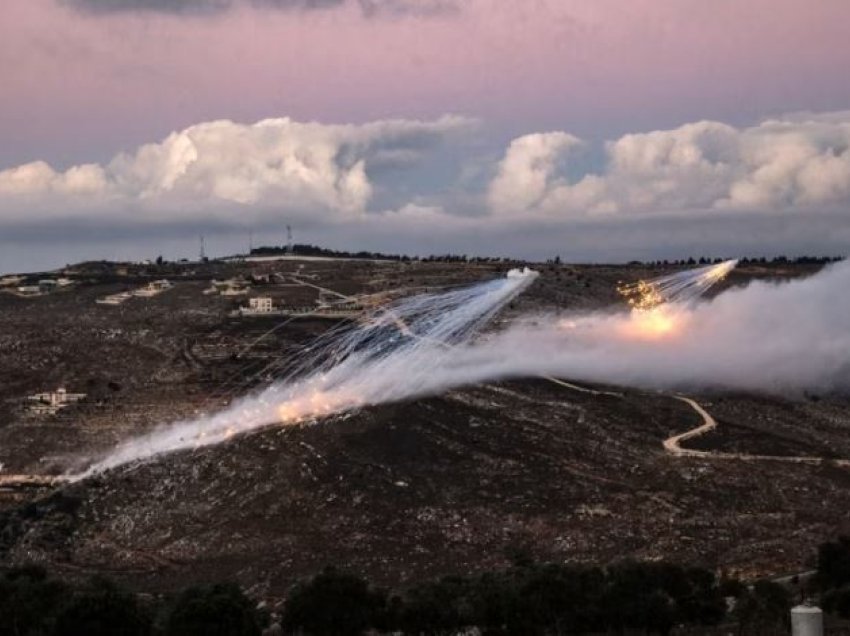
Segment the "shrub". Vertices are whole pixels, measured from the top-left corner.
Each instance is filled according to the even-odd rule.
[[[180,594],[168,615],[165,627],[166,636],[258,636],[261,632],[260,618],[254,604],[242,591],[237,584],[224,583],[210,586],[189,588]]]

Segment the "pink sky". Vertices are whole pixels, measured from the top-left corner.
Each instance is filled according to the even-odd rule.
[[[225,117],[246,121],[274,115],[329,122],[357,122],[388,117],[433,117],[449,112],[479,117],[503,134],[558,128],[597,138],[706,118],[743,123],[794,110],[835,110],[850,107],[850,44],[850,3],[845,0],[583,0],[468,0],[458,12],[440,16],[364,17],[355,5],[306,13],[242,8],[214,16],[199,16],[126,13],[93,16],[69,9],[53,0],[4,0],[0,5],[0,68],[2,72],[0,168],[39,158],[60,164],[100,159],[199,121]]]

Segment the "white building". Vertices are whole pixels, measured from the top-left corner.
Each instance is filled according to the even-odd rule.
[[[54,392],[50,392],[40,393],[28,396],[27,400],[31,403],[30,407],[30,411],[37,414],[54,414],[63,408],[80,401],[86,397],[86,393],[68,393],[65,388],[61,387]]]
[[[162,292],[172,288],[173,286],[171,282],[163,278],[162,280],[152,281],[145,286],[134,291],[133,294],[140,297],[152,297],[157,295]]]
[[[96,299],[96,304],[111,305],[119,305],[129,299],[133,295],[129,292],[119,292],[121,293],[114,294],[101,298]]]
[[[249,299],[249,309],[257,313],[267,313],[273,311],[273,302],[271,297],[257,297]]]
[[[41,295],[42,289],[37,285],[27,285],[25,286],[19,286],[17,289],[18,294],[22,296],[34,296]]]
[[[246,295],[250,292],[248,287],[232,286],[227,286],[221,290],[220,295],[223,296],[237,296]]]

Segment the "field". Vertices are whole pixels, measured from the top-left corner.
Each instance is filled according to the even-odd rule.
[[[800,398],[710,392],[689,395],[717,421],[714,430],[682,442],[683,454],[666,451],[663,441],[705,423],[690,404],[663,393],[519,377],[404,403],[375,406],[299,426],[273,427],[219,445],[165,456],[68,485],[45,487],[9,482],[0,494],[0,564],[36,561],[72,576],[106,572],[142,590],[165,590],[212,579],[233,578],[258,595],[280,596],[292,582],[331,564],[344,566],[391,587],[443,574],[472,572],[503,565],[520,553],[547,560],[604,563],[626,557],[680,561],[754,577],[808,570],[815,545],[846,528],[850,506],[850,448],[850,399],[840,395],[811,395]],[[82,264],[68,270],[74,285],[33,299],[0,292],[0,477],[56,475],[84,464],[119,441],[168,422],[221,408],[234,398],[271,380],[279,366],[303,354],[303,345],[335,323],[325,318],[304,318],[283,324],[280,317],[231,317],[230,312],[247,298],[204,294],[212,278],[254,277],[250,296],[271,296],[276,304],[297,307],[314,304],[322,288],[345,295],[440,287],[503,275],[508,264],[287,260],[283,261],[162,265]],[[668,271],[645,266],[542,265],[540,278],[498,318],[493,328],[524,312],[594,309],[622,305],[615,286]],[[28,412],[26,395],[62,387],[88,396],[51,416]],[[755,278],[788,278],[812,274],[814,265],[740,267],[722,285],[735,287]],[[164,278],[175,286],[152,298],[132,298],[115,307],[94,300]]]

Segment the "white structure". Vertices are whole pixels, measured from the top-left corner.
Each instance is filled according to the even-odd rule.
[[[38,281],[38,285],[41,292],[48,293],[54,291],[58,286],[58,282],[53,279],[43,279]]]
[[[249,299],[249,308],[258,313],[267,313],[273,311],[273,300],[269,297],[257,297]]]
[[[821,608],[803,605],[792,608],[791,613],[792,636],[823,636],[823,614]]]
[[[114,294],[101,298],[96,299],[96,303],[99,304],[116,306],[121,304],[127,300],[132,297],[132,293],[128,292],[119,292],[121,293]]]
[[[87,395],[83,393],[68,393],[65,388],[60,387],[54,392],[50,392],[40,393],[28,396],[27,400],[31,402],[30,411],[37,414],[54,414],[61,409],[84,399]]]
[[[245,316],[268,315],[275,313],[272,298],[268,297],[258,297],[249,299],[249,303],[248,307],[240,307],[234,314]]]
[[[135,290],[116,293],[96,300],[96,304],[111,305],[113,306],[121,304],[133,296],[140,297],[152,297],[174,287],[170,281],[164,279],[151,282],[144,286]]]
[[[249,287],[245,286],[238,286],[234,284],[223,288],[220,292],[220,296],[236,296],[247,295],[249,292]]]
[[[18,294],[22,296],[34,296],[41,295],[42,291],[38,285],[28,285],[26,286],[19,286],[17,289]]]
[[[153,297],[173,287],[171,282],[163,278],[162,280],[152,281],[145,286],[134,291],[133,295],[141,297]]]

